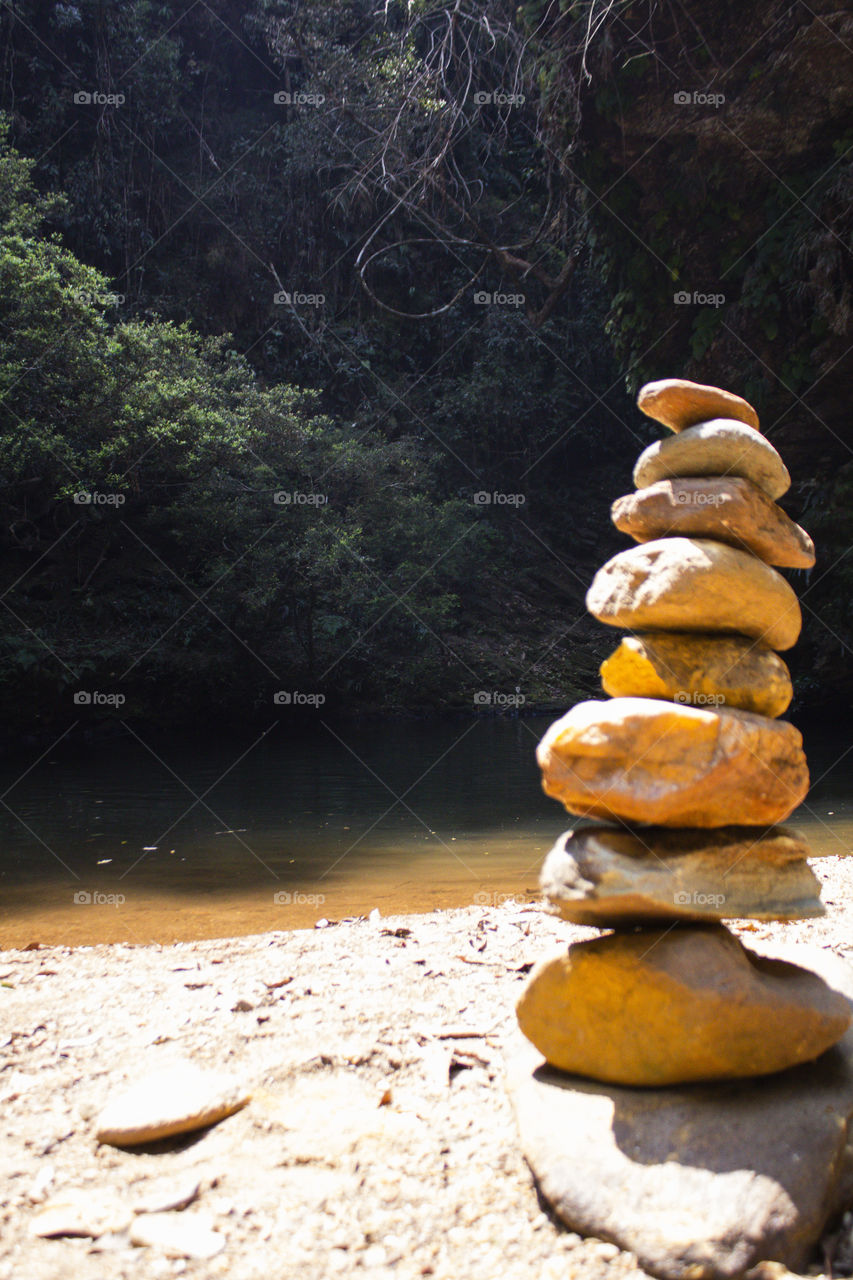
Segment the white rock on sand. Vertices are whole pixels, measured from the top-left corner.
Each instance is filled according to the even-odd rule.
[[[95,1124],[98,1142],[122,1146],[144,1144],[211,1125],[240,1109],[249,1101],[249,1093],[233,1078],[199,1067],[190,1062],[178,1062],[144,1077],[107,1104]]]

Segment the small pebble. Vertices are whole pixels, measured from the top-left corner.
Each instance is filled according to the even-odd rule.
[[[206,1259],[216,1256],[225,1246],[225,1238],[213,1229],[214,1220],[208,1214],[188,1212],[146,1214],[139,1216],[131,1226],[130,1237],[132,1244],[159,1248],[168,1256],[198,1259]]]

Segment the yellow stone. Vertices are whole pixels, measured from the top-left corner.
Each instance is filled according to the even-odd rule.
[[[655,540],[616,554],[596,574],[586,597],[587,608],[601,622],[633,630],[718,631],[744,634],[773,649],[785,650],[795,645],[801,629],[801,611],[795,592],[779,573],[750,554],[710,539],[675,537]]]
[[[633,475],[635,487],[640,489],[666,478],[713,476],[740,476],[750,480],[775,501],[790,489],[790,476],[779,454],[763,435],[741,422],[727,419],[716,419],[686,429],[678,434],[656,442],[643,451],[637,461]]]
[[[727,706],[774,718],[784,713],[792,699],[792,683],[787,666],[777,654],[751,641],[735,636],[728,637],[674,632],[648,632],[641,635],[623,637],[619,647],[601,665],[602,689],[612,697],[631,696],[660,699],[698,706]]]
[[[616,500],[610,513],[615,526],[641,543],[660,537],[678,535],[705,537],[726,542],[750,551],[768,564],[791,568],[809,568],[815,564],[814,545],[809,535],[760,489],[750,481],[739,476],[664,479]]]
[[[799,731],[790,723],[725,708],[713,710],[636,697],[620,697],[605,701],[582,701],[548,729],[537,749],[544,791],[572,813],[583,816],[668,826],[717,827],[731,824],[761,826],[783,822],[804,799],[810,780]]]
[[[759,430],[759,418],[753,407],[741,397],[722,389],[681,379],[665,379],[646,384],[639,392],[637,403],[642,412],[676,432],[711,419],[724,418],[738,420],[755,429]]]
[[[840,1040],[852,1022],[850,1001],[814,974],[791,963],[764,958],[748,951],[722,926],[695,927],[681,926],[662,931],[621,932],[579,943],[535,968],[516,1008],[520,1030],[554,1067],[610,1083],[632,1086],[655,1086],[759,1076],[813,1060]]]

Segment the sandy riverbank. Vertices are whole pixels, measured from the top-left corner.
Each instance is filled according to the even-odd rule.
[[[518,1145],[503,1081],[503,1050],[514,1029],[513,1006],[532,963],[571,938],[590,935],[553,920],[534,905],[510,904],[348,922],[326,928],[161,946],[60,947],[0,953],[2,1018],[0,1074],[0,1280],[132,1280],[174,1275],[259,1280],[360,1275],[508,1280],[640,1275],[631,1256],[564,1231],[543,1212]],[[108,1096],[142,1073],[178,1056],[234,1073],[254,1091],[249,1107],[202,1134],[134,1154],[95,1144],[92,1119]],[[204,1261],[167,1257],[159,1249],[133,1246],[124,1231],[91,1238],[37,1239],[28,1230],[44,1203],[71,1189],[84,1189],[96,1205],[139,1202],[197,1185],[199,1194],[183,1214],[203,1213],[225,1242],[219,1255]],[[743,939],[763,950],[799,940],[853,954],[853,866],[829,857],[812,864],[825,884],[826,919],[744,928]]]

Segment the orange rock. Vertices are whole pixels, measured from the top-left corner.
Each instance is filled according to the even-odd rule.
[[[611,512],[614,525],[641,543],[669,535],[708,537],[744,548],[771,565],[794,568],[809,568],[815,564],[814,545],[809,535],[760,489],[750,481],[738,476],[686,478],[662,480],[616,500]]]
[[[637,403],[642,412],[676,432],[715,418],[727,418],[741,421],[754,429],[759,430],[759,420],[756,411],[746,400],[728,391],[682,379],[667,379],[646,384],[639,392]]]
[[[791,963],[767,959],[749,952],[724,927],[678,927],[663,931],[619,932],[576,944],[534,970],[516,1008],[520,1030],[553,1066],[601,1081],[632,1086],[654,1086],[758,1076],[812,1060],[841,1039],[851,1023],[851,1002],[814,974]]]
[[[795,645],[801,629],[801,611],[795,592],[780,574],[750,554],[711,539],[662,538],[629,549],[611,558],[596,574],[585,601],[590,612],[602,622],[632,630],[716,631],[742,633],[773,649],[785,650]]]
[[[582,701],[549,728],[536,750],[544,790],[572,813],[583,816],[669,826],[712,827],[731,825],[765,826],[785,821],[808,792],[809,778],[800,732],[790,723],[725,708],[710,710],[638,697],[621,697],[602,702]]]

